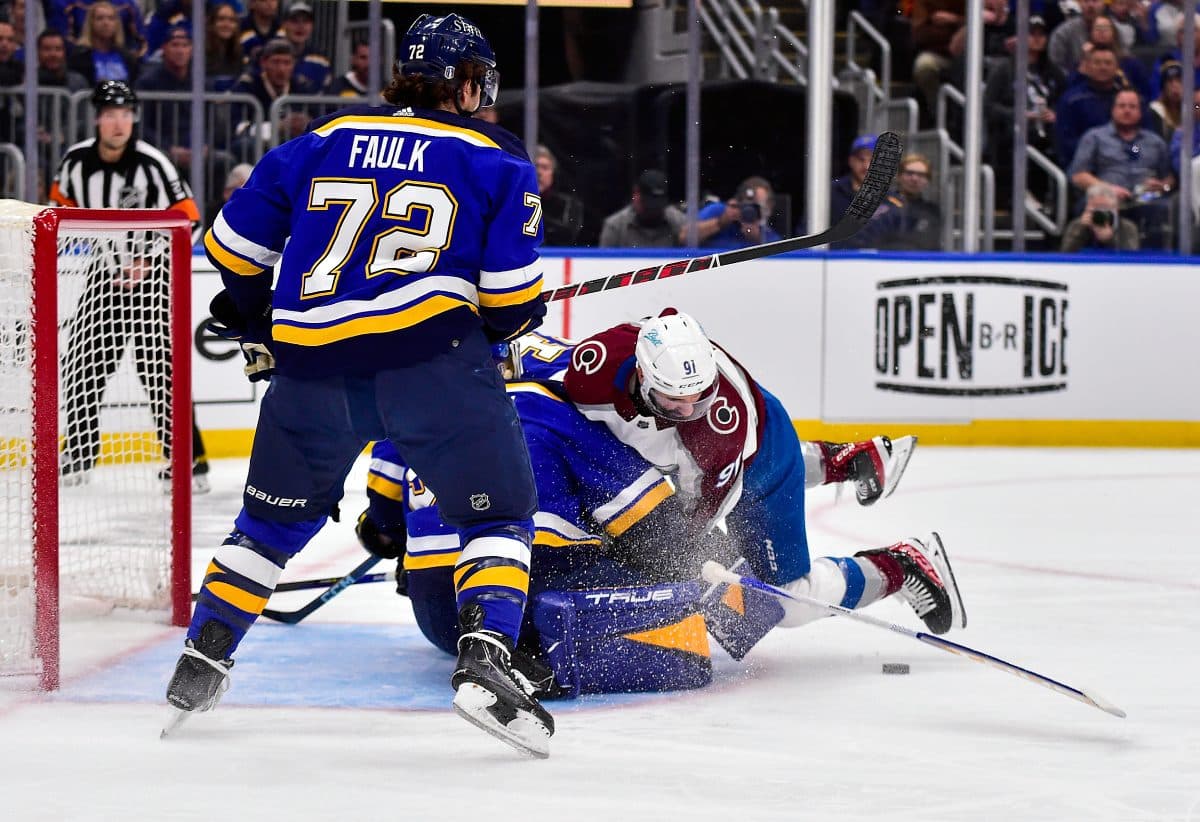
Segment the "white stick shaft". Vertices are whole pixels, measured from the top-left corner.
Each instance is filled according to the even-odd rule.
[[[911,637],[933,647],[1005,672],[1047,688],[1121,718],[1126,716],[1125,712],[1095,693],[1078,689],[984,652],[923,632],[912,630],[876,617],[799,594],[792,593],[756,579],[739,575],[710,560],[702,567],[702,576],[711,583],[724,582],[756,589],[783,599],[788,599],[824,610],[827,614],[840,616]]]

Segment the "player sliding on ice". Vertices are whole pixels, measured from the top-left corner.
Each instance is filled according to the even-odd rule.
[[[510,350],[523,353],[502,364],[534,465],[538,494],[529,608],[521,633],[521,672],[551,695],[688,688],[708,683],[711,672],[705,626],[732,656],[741,659],[775,624],[799,625],[825,615],[805,605],[787,613],[775,598],[741,585],[711,589],[696,582],[703,560],[714,557],[734,565],[738,553],[755,547],[734,530],[725,537],[690,529],[684,501],[664,475],[603,425],[582,417],[555,380],[570,361],[571,345],[536,333],[514,340]],[[434,645],[451,652],[457,639],[451,577],[462,547],[455,532],[439,520],[437,499],[388,442],[374,448],[368,483],[369,509],[360,517],[357,533],[365,548],[380,557],[399,558],[405,571],[400,588],[410,598],[419,628]],[[847,589],[857,588],[850,607],[860,609],[890,594],[901,594],[931,630],[941,633],[963,620],[961,602],[939,542],[933,544],[942,568],[934,571],[916,539],[849,557],[821,557],[808,574],[791,581],[792,589],[835,604],[847,602]],[[778,554],[808,567],[807,546],[779,543]]]
[[[439,495],[442,515],[463,545],[453,577],[460,626],[453,707],[468,720],[521,749],[543,755],[554,725],[550,716],[514,677],[509,659],[525,608],[536,497],[530,462],[513,406],[492,363],[488,343],[515,336],[541,323],[541,209],[533,166],[524,147],[506,130],[470,117],[496,100],[498,78],[493,51],[478,28],[460,15],[418,17],[402,40],[387,106],[356,106],[316,120],[308,133],[270,151],[221,211],[204,244],[226,287],[211,307],[224,335],[242,343],[251,380],[275,373],[261,404],[241,514],[207,569],[182,655],[167,689],[167,700],[183,715],[212,708],[227,687],[235,649],[264,607],[286,563],[314,537],[341,496],[346,474],[367,441],[390,439]]]

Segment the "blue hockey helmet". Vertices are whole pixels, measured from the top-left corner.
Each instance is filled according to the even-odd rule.
[[[423,14],[414,21],[402,38],[396,69],[402,75],[419,75],[433,79],[454,80],[458,64],[464,61],[476,63],[486,69],[480,82],[481,92],[481,108],[494,105],[498,94],[499,79],[494,52],[482,32],[475,24],[458,14],[452,13],[441,17]]]

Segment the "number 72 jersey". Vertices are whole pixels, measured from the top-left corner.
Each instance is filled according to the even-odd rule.
[[[205,247],[243,316],[253,316],[271,304],[273,345],[279,373],[313,377],[337,373],[369,373],[427,359],[444,351],[482,323],[491,340],[510,338],[536,327],[544,314],[541,267],[537,252],[542,236],[541,205],[533,167],[522,144],[501,127],[446,112],[359,105],[315,121],[309,132],[266,153],[244,187],[234,193],[205,237]],[[272,295],[272,269],[278,267]]]

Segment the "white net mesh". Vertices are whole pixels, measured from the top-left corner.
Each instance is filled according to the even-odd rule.
[[[62,228],[57,239],[59,436],[61,448],[58,532],[61,603],[68,614],[75,596],[126,607],[165,608],[170,604],[171,502],[166,443],[170,441],[171,321],[168,285],[170,245],[166,231],[118,231],[90,227],[85,230]],[[0,333],[5,343],[0,361],[0,430],[4,443],[0,482],[6,506],[0,539],[0,673],[35,666],[31,644],[33,599],[32,534],[31,401],[34,389],[30,339],[32,234],[30,218],[24,210],[8,217],[0,204]]]

